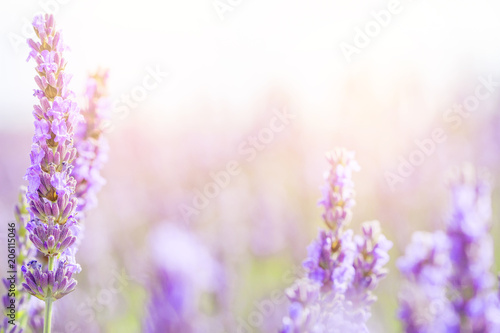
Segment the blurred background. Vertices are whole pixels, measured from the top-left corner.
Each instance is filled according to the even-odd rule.
[[[171,253],[185,254],[187,263],[176,268],[202,315],[199,332],[276,332],[287,309],[286,301],[273,302],[271,309],[262,306],[301,275],[300,265],[318,228],[322,227],[321,208],[316,206],[327,165],[323,153],[338,146],[354,150],[362,171],[354,175],[357,193],[352,228],[357,232],[362,221],[379,219],[384,233],[394,242],[388,276],[380,285],[369,324],[372,332],[398,332],[397,295],[400,279],[395,263],[415,230],[442,229],[448,208],[445,181],[450,169],[468,162],[488,170],[493,180],[493,238],[500,237],[499,219],[500,131],[500,43],[494,35],[500,28],[497,16],[500,5],[493,1],[354,1],[312,0],[307,2],[275,0],[100,1],[55,0],[25,1],[3,0],[0,13],[0,70],[4,79],[0,85],[0,221],[13,221],[13,208],[27,168],[33,131],[32,106],[36,101],[33,62],[25,62],[29,51],[24,39],[33,35],[30,23],[35,14],[52,11],[69,47],[67,72],[74,75],[71,88],[81,97],[88,74],[100,67],[110,68],[109,97],[112,104],[106,135],[109,141],[109,160],[102,173],[107,183],[98,196],[100,204],[87,216],[85,236],[76,259],[82,267],[77,291],[55,303],[54,320],[57,332],[141,332],[157,265],[176,262]],[[185,214],[215,176],[228,169],[228,163],[238,164],[238,172],[193,214]],[[176,234],[199,247],[200,253],[168,246]],[[280,131],[269,131],[278,114],[282,115]],[[0,231],[4,249],[7,228]],[[497,254],[494,272],[499,272],[500,258]],[[439,143],[432,136],[436,130],[441,133]]]

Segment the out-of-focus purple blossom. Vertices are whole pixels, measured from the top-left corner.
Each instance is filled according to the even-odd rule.
[[[349,223],[352,216],[352,212],[351,208],[355,205],[354,194],[354,184],[352,180],[352,172],[361,170],[355,158],[355,153],[342,148],[338,148],[326,154],[326,158],[330,166],[329,171],[324,175],[326,183],[322,189],[323,196],[319,203],[324,206],[325,210],[323,214],[323,218],[328,227],[335,231],[340,229]]]
[[[320,230],[317,238],[308,246],[308,256],[303,265],[307,273],[307,277],[297,281],[295,285],[286,292],[290,301],[289,314],[283,320],[281,333],[368,332],[366,322],[370,316],[370,306],[376,299],[373,291],[387,272],[384,266],[389,260],[388,250],[393,246],[381,233],[379,222],[368,222],[362,225],[363,236],[353,236],[353,231],[344,229],[351,219],[351,209],[354,205],[354,191],[352,179],[352,172],[360,169],[354,158],[354,153],[343,149],[338,149],[326,155],[331,168],[325,175],[326,184],[323,189],[323,198],[320,202],[325,208],[323,218],[329,230]]]
[[[307,278],[303,278],[296,281],[292,287],[286,290],[286,294],[291,303],[289,307],[289,314],[283,318],[282,328],[279,333],[301,333],[305,332],[312,333],[359,333],[368,332],[366,325],[364,320],[355,320],[351,313],[347,312],[345,307],[346,303],[344,294],[331,291],[325,292],[321,291],[321,285]]]
[[[219,286],[218,282],[220,269],[206,248],[192,235],[187,231],[173,225],[166,224],[153,231],[150,240],[152,245],[154,281],[151,281],[150,298],[146,317],[143,324],[144,331],[153,333],[184,332],[197,332],[208,331],[205,320],[207,315],[202,313],[200,309],[200,296],[205,293],[217,293]]]
[[[433,233],[423,232],[415,232],[412,236],[412,242],[407,246],[406,251],[404,256],[398,259],[398,267],[405,278],[413,282],[424,284],[428,288],[443,288],[445,285],[444,281],[448,279],[451,273],[451,264],[449,260],[449,252],[451,245],[449,240],[442,231],[437,231]]]
[[[411,243],[407,246],[405,255],[398,260],[398,267],[407,280],[400,294],[400,305],[399,316],[406,332],[452,332],[457,328],[458,322],[457,318],[454,314],[451,304],[446,296],[447,282],[450,276],[452,267],[449,258],[450,243],[445,233],[438,231],[433,233],[417,232],[413,234]]]
[[[493,263],[493,241],[490,234],[491,222],[491,188],[485,178],[470,166],[466,166],[458,172],[450,183],[451,199],[451,213],[448,220],[446,232],[451,244],[450,258],[453,270],[450,280],[450,288],[455,296],[452,300],[456,313],[460,317],[463,329],[469,329],[475,332],[489,331],[494,327],[499,328],[487,318],[487,313],[492,311],[488,308],[494,304],[489,300],[495,278],[491,271]]]
[[[284,317],[282,327],[279,333],[295,333],[304,332],[304,330],[313,325],[319,311],[317,303],[320,297],[320,292],[321,284],[307,278],[303,278],[296,281],[292,287],[288,288],[285,292],[291,303],[289,307],[289,311],[288,316]]]
[[[389,259],[388,251],[392,248],[392,242],[388,240],[381,232],[380,223],[376,221],[362,223],[362,235],[356,235],[354,239],[356,246],[356,255],[353,265],[355,275],[346,293],[346,309],[352,317],[353,321],[360,322],[366,322],[369,318],[371,314],[370,307],[377,299],[373,292],[378,285],[380,280],[386,276],[388,271],[384,266],[388,263]]]
[[[308,258],[304,261],[303,265],[307,272],[309,279],[321,283],[323,290],[331,289],[341,293],[345,292],[355,273],[353,265],[355,254],[355,245],[352,238],[353,233],[351,229],[342,233],[338,239],[331,230],[320,230],[317,239],[312,242],[308,247]]]
[[[406,332],[435,332],[439,331],[460,332],[500,332],[500,303],[498,293],[492,289],[495,279],[491,271],[493,260],[493,241],[489,234],[491,213],[490,188],[486,179],[471,167],[467,166],[458,171],[450,183],[451,201],[451,213],[447,221],[446,233],[439,231],[432,234],[424,233],[415,233],[405,255],[398,263],[400,270],[409,281],[400,296],[400,316],[403,321]],[[432,306],[423,307],[424,303]]]
[[[110,103],[107,97],[107,90],[108,70],[100,70],[89,77],[85,94],[86,105],[81,112],[85,121],[80,123],[75,134],[75,146],[77,150],[77,156],[74,162],[74,167],[72,175],[77,181],[76,190],[76,194],[78,198],[78,204],[77,211],[82,214],[87,210],[93,208],[97,203],[96,195],[105,182],[99,173],[107,159],[108,144],[106,139],[103,134],[105,129],[107,114],[110,108]]]

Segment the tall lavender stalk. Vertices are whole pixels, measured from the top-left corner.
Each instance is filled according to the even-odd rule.
[[[414,234],[412,242],[407,248],[405,255],[398,262],[399,268],[408,281],[401,294],[400,307],[400,315],[406,332],[432,332],[439,331],[462,332],[500,332],[500,303],[498,294],[493,288],[495,279],[491,271],[493,260],[493,243],[490,233],[491,204],[490,199],[491,188],[485,178],[472,168],[468,166],[458,171],[450,183],[451,203],[451,213],[448,219],[445,232],[438,231],[433,234],[419,233]],[[422,311],[422,303],[434,305],[426,312]]]
[[[39,100],[39,105],[34,105],[35,131],[30,157],[32,162],[25,176],[28,181],[27,201],[30,218],[27,227],[30,239],[38,251],[48,257],[48,265],[44,267],[34,259],[21,268],[26,282],[22,285],[27,292],[45,302],[44,332],[51,332],[51,322],[52,303],[74,290],[77,284],[72,275],[81,270],[68,250],[75,242],[79,227],[76,218],[77,199],[75,195],[76,181],[71,175],[76,152],[73,142],[74,132],[81,119],[78,106],[74,101],[74,94],[68,87],[71,76],[64,71],[66,64],[63,54],[65,48],[60,32],[56,30],[53,15],[35,16],[33,24],[38,40],[27,40],[31,50],[28,59],[35,59],[37,75],[34,79],[38,86],[34,94]]]
[[[77,211],[81,215],[90,209],[96,206],[97,202],[96,195],[105,182],[100,173],[103,166],[107,159],[108,144],[104,135],[104,129],[107,113],[110,107],[110,103],[107,98],[107,82],[109,74],[107,70],[99,70],[94,74],[89,76],[85,93],[85,98],[86,104],[82,109],[81,113],[85,121],[80,123],[75,133],[75,141],[74,145],[77,150],[77,156],[74,162],[74,167],[72,174],[76,181],[76,195],[78,199]]]
[[[308,248],[308,257],[303,264],[308,276],[298,280],[286,292],[291,303],[288,316],[284,318],[281,333],[318,332],[367,332],[366,322],[370,316],[370,306],[377,298],[372,292],[387,272],[383,266],[390,260],[387,251],[393,246],[381,233],[379,223],[375,221],[364,223],[362,227],[362,235],[353,236],[353,231],[347,228],[352,216],[352,208],[354,204],[354,185],[352,181],[352,172],[360,170],[353,153],[343,149],[336,149],[326,155],[331,168],[325,175],[326,184],[323,188],[323,197],[319,203],[324,206],[323,220],[328,229],[319,231],[318,237]]]
[[[460,319],[460,325],[462,329],[474,332],[482,332],[491,330],[493,324],[488,316],[495,278],[491,271],[494,257],[493,240],[490,234],[491,224],[491,189],[489,183],[471,167],[469,166],[459,171],[455,178],[450,184],[452,210],[448,221],[446,233],[451,244],[450,257],[453,269],[450,279],[450,286],[452,291],[456,296],[452,301],[455,310]]]

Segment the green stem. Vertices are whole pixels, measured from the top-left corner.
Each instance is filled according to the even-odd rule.
[[[51,331],[52,308],[52,304],[53,300],[50,292],[48,296],[45,301],[46,306],[45,307],[45,311],[44,328],[43,333],[50,333]],[[53,270],[54,262],[54,257],[50,256],[49,255],[48,262],[48,268],[51,272]]]

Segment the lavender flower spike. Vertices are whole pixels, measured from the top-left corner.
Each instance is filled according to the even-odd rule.
[[[343,149],[337,149],[327,155],[327,159],[330,164],[330,169],[325,175],[326,183],[323,189],[323,198],[320,202],[325,208],[323,219],[329,230],[320,230],[317,238],[308,246],[308,256],[303,264],[308,277],[299,280],[287,292],[290,303],[288,316],[284,317],[281,333],[320,333],[333,332],[352,333],[368,332],[366,322],[370,316],[370,306],[376,299],[373,292],[379,281],[388,273],[384,267],[389,260],[388,250],[393,246],[381,233],[379,223],[375,221],[362,224],[363,236],[353,236],[353,230],[345,229],[351,218],[351,209],[354,205],[354,192],[352,178],[352,171],[360,170],[353,153]]]
[[[35,105],[33,113],[35,120],[35,133],[31,150],[31,165],[28,169],[25,177],[29,182],[27,196],[31,220],[28,224],[31,240],[39,251],[50,256],[56,256],[63,252],[63,248],[73,241],[72,228],[76,222],[74,217],[77,204],[77,200],[74,193],[76,182],[71,175],[73,161],[76,156],[76,150],[73,146],[74,131],[81,118],[77,104],[73,100],[75,95],[67,88],[71,77],[64,71],[66,63],[63,56],[64,46],[60,33],[55,28],[53,15],[36,16],[33,23],[39,41],[28,40],[31,51],[28,59],[33,58],[37,64],[36,68],[38,75],[34,78],[40,90],[35,90],[35,95],[39,100],[39,105]]]
[[[77,104],[73,100],[75,95],[68,88],[71,76],[65,73],[66,62],[63,56],[64,46],[60,33],[55,27],[53,15],[37,15],[32,22],[38,41],[29,39],[28,43],[31,49],[28,59],[35,59],[37,75],[35,79],[39,89],[35,90],[34,95],[39,99],[39,104],[34,106],[33,110],[35,130],[30,156],[31,164],[26,173],[25,178],[28,182],[27,200],[30,220],[26,228],[29,232],[29,238],[40,252],[48,257],[48,266],[42,271],[40,264],[32,261],[22,268],[24,279],[23,287],[30,294],[45,301],[44,332],[51,333],[52,303],[72,291],[76,286],[76,282],[71,275],[80,269],[75,265],[69,263],[75,260],[64,254],[65,259],[60,258],[63,252],[74,253],[69,247],[76,242],[78,227],[76,216],[77,199],[75,195],[76,180],[71,176],[73,160],[76,156],[76,150],[73,145],[74,132],[82,118]],[[53,264],[58,261],[56,270]]]
[[[308,258],[304,261],[303,265],[307,272],[310,279],[321,283],[323,289],[333,288],[339,292],[344,293],[354,274],[353,262],[355,253],[355,245],[352,239],[352,229],[344,232],[344,228],[351,218],[352,213],[350,209],[354,204],[354,192],[352,178],[352,171],[359,170],[359,166],[354,159],[354,153],[343,149],[336,149],[326,154],[326,158],[330,165],[330,169],[325,175],[326,183],[323,188],[323,197],[320,202],[324,207],[323,219],[330,231],[320,230],[317,238],[308,248]]]
[[[330,163],[330,169],[325,175],[326,183],[323,188],[323,197],[319,202],[324,206],[325,210],[323,214],[323,218],[328,227],[332,230],[336,231],[340,229],[350,222],[352,214],[351,208],[355,205],[354,194],[354,185],[352,179],[352,171],[359,171],[360,167],[354,158],[355,153],[342,148],[338,148],[326,154],[327,161]]]
[[[74,168],[71,175],[77,180],[76,191],[76,195],[78,199],[78,204],[77,211],[81,213],[95,206],[97,202],[96,194],[105,182],[101,176],[100,171],[106,161],[107,157],[108,144],[106,139],[103,135],[105,129],[107,112],[110,110],[110,103],[107,97],[107,88],[108,70],[100,70],[88,78],[87,89],[85,94],[87,105],[81,110],[85,121],[80,123],[75,133],[76,140],[75,145],[77,152],[77,157],[74,162]]]
[[[447,298],[447,286],[452,267],[449,258],[450,242],[442,230],[433,233],[417,232],[413,234],[411,243],[407,246],[405,255],[398,260],[397,264],[406,281],[400,295],[400,303],[399,318],[403,321],[404,331],[408,333],[419,332],[456,332],[458,328],[458,319],[455,315],[451,304]]]
[[[493,326],[498,324],[498,318],[493,323],[492,318],[488,318],[488,313],[499,309],[491,300],[495,278],[491,271],[493,263],[493,240],[490,234],[491,222],[491,189],[484,176],[480,174],[469,165],[460,170],[450,184],[451,196],[451,215],[448,221],[446,233],[451,243],[450,259],[453,267],[453,271],[450,280],[452,292],[456,295],[452,300],[456,313],[461,319],[463,329],[475,332],[486,331],[491,331]]]

